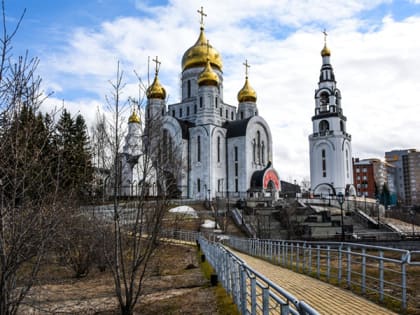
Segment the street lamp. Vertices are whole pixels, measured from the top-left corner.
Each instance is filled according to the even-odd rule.
[[[345,237],[344,230],[344,223],[343,208],[342,206],[345,200],[345,198],[342,192],[339,192],[337,195],[337,200],[340,205],[341,213],[341,241],[344,241]]]
[[[378,230],[380,227],[380,217],[379,204],[380,202],[378,198],[376,201],[376,206],[378,214],[377,222],[378,226]]]

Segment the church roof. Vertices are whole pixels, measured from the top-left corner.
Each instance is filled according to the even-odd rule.
[[[226,122],[223,126],[227,131],[226,136],[227,138],[231,138],[245,136],[246,134],[247,127],[249,120],[253,117],[249,117],[249,118],[241,120],[231,121]]]
[[[262,188],[263,186],[263,181],[264,175],[267,170],[267,169],[271,168],[272,164],[271,161],[269,161],[266,167],[262,170],[255,171],[252,175],[251,180],[251,188]]]
[[[177,120],[180,126],[182,133],[182,139],[189,139],[189,128],[191,128],[195,126],[195,124],[191,122],[184,120]]]

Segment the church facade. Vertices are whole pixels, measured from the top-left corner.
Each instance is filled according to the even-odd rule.
[[[158,195],[158,187],[166,186],[164,182],[170,179],[177,185],[175,196],[200,200],[218,197],[244,198],[269,195],[276,199],[280,190],[280,182],[278,174],[272,164],[273,148],[271,131],[267,123],[258,113],[257,96],[248,79],[248,63],[245,62],[245,81],[237,96],[238,106],[225,103],[223,96],[223,66],[221,54],[207,41],[203,24],[201,24],[198,40],[184,53],[181,64],[181,99],[178,103],[166,104],[166,92],[159,79],[159,63],[156,57],[156,69],[154,81],[147,90],[147,103],[145,109],[145,126],[142,132],[139,118],[134,110],[129,119],[129,126],[121,162],[121,186],[133,185],[141,159],[140,146],[148,145],[155,171],[147,179],[151,195]],[[163,168],[169,157],[176,167]],[[152,132],[159,133],[160,137],[153,140],[151,136]]]
[[[346,127],[347,119],[343,112],[343,108],[341,102],[341,92],[336,86],[335,76],[333,70],[330,60],[331,53],[325,42],[324,47],[321,52],[322,60],[322,65],[320,73],[318,87],[315,91],[315,111],[312,121],[313,132],[309,137],[310,167],[311,191],[314,195],[327,196],[336,195],[340,193],[344,195],[355,195],[356,192],[353,183],[352,149],[351,142],[351,136],[348,132]]]

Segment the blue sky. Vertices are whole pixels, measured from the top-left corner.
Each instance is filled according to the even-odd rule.
[[[6,0],[6,14],[9,25],[15,23],[23,10],[27,9],[23,22],[13,44],[15,56],[23,54],[27,48],[30,55],[40,57],[39,73],[43,79],[45,91],[55,92],[45,104],[46,111],[63,102],[72,113],[81,112],[89,123],[93,121],[96,111],[104,109],[105,95],[109,93],[109,80],[114,77],[117,61],[121,61],[127,85],[126,95],[137,95],[137,82],[133,73],[134,68],[147,81],[147,57],[158,55],[162,62],[160,78],[169,94],[169,103],[179,101],[179,79],[182,54],[198,39],[199,17],[196,10],[203,6],[208,15],[205,20],[206,34],[211,43],[222,54],[224,65],[224,101],[236,106],[236,94],[243,84],[244,76],[243,61],[247,58],[251,65],[250,82],[258,94],[258,105],[260,113],[270,124],[274,138],[274,165],[285,180],[301,179],[309,176],[308,136],[312,131],[311,118],[314,106],[313,91],[317,86],[321,59],[319,54],[323,44],[322,30],[326,28],[338,87],[342,91],[344,112],[348,119],[348,130],[353,136],[353,156],[362,158],[375,157],[383,158],[385,151],[400,148],[420,148],[418,109],[420,105],[420,38],[420,0],[323,0],[275,0],[253,1],[219,0],[181,0],[161,1],[117,0]]]

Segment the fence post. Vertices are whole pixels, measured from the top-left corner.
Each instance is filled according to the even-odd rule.
[[[251,279],[251,314],[256,314],[257,301],[256,298],[256,279],[254,274]]]
[[[402,309],[405,311],[407,307],[407,298],[406,293],[407,289],[406,278],[406,268],[407,264],[405,255],[403,253],[401,268],[401,277],[402,295]]]
[[[269,315],[269,290],[266,286],[262,291],[263,295],[263,315]]]
[[[362,294],[365,294],[366,292],[366,250],[364,247],[362,250],[362,273],[361,284]]]
[[[247,308],[247,302],[246,277],[246,271],[244,266],[241,266],[240,271],[241,269],[241,274],[240,272],[241,278],[240,277],[241,284],[240,282],[241,288],[241,312],[242,314],[246,314]]]
[[[347,284],[348,288],[351,288],[351,249],[350,245],[347,249]]]
[[[320,245],[317,245],[317,277],[319,280],[320,276]]]
[[[342,273],[342,244],[340,244],[340,246],[338,248],[338,283],[339,287],[341,285]]]
[[[330,269],[331,265],[330,260],[330,250],[331,248],[329,244],[327,247],[327,273],[326,271],[327,282],[329,282],[330,274]]]
[[[308,261],[309,267],[309,274],[311,274],[312,270],[312,247],[310,243],[309,246],[309,253],[308,251],[309,257]]]
[[[307,271],[306,264],[307,260],[306,257],[307,253],[306,248],[306,243],[304,242],[302,246],[303,256],[303,267],[302,271],[304,274],[306,269]]]
[[[299,272],[299,267],[300,259],[299,254],[300,256],[300,249],[299,251],[300,247],[298,242],[296,245],[296,271]]]
[[[383,302],[384,292],[384,264],[383,255],[383,251],[380,251],[379,254],[379,298],[381,302]]]
[[[293,251],[294,253],[293,248],[294,248],[293,243],[290,243],[290,269],[293,270]]]

